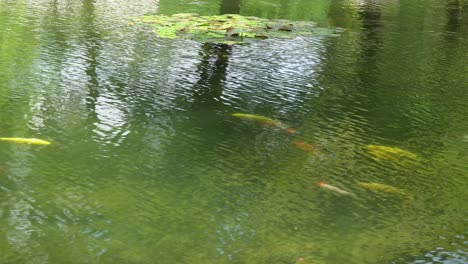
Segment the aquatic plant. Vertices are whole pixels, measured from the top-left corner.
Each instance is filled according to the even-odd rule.
[[[204,43],[213,43],[236,44],[256,39],[279,38],[293,38],[299,36],[330,35],[336,35],[343,30],[339,28],[321,28],[316,26],[316,23],[308,21],[296,21],[273,19],[266,19],[250,16],[244,16],[235,14],[231,14],[207,16],[201,16],[197,14],[185,13],[170,16],[160,15],[147,15],[133,20],[139,24],[148,24],[152,26],[155,32],[159,37],[172,39],[179,38],[190,39]]]

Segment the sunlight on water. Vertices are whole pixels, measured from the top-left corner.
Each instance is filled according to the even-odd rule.
[[[466,263],[468,258],[466,186],[467,163],[466,82],[467,40],[466,3],[417,3],[389,1],[298,1],[285,5],[280,1],[139,1],[43,1],[0,1],[0,137],[37,138],[53,142],[46,146],[0,140],[0,263],[195,263]],[[317,20],[321,25],[347,28],[341,36],[323,36],[260,40],[244,45],[201,44],[191,40],[158,38],[149,28],[130,23],[132,18],[157,11],[166,14],[189,12],[208,14],[236,12],[271,18]]]

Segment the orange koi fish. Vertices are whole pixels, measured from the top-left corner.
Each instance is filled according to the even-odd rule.
[[[330,190],[331,190],[340,194],[347,195],[351,195],[353,194],[349,192],[341,189],[337,187],[327,184],[324,182],[317,182],[316,185],[323,188]]]
[[[299,141],[294,141],[296,142],[293,142],[297,148],[301,149],[305,151],[311,151],[315,150],[315,147],[312,145],[311,144]]]

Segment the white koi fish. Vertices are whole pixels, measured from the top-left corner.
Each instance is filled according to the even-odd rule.
[[[353,194],[347,191],[341,189],[337,187],[327,184],[324,182],[317,182],[316,185],[323,188],[336,192],[340,194],[347,195],[353,195]]]

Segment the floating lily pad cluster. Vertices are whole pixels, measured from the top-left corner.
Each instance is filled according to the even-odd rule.
[[[176,14],[171,16],[159,15],[150,15],[144,16],[135,20],[138,22],[149,24],[154,28],[157,35],[163,38],[178,38],[191,39],[205,43],[219,43],[234,44],[256,39],[279,38],[293,38],[299,36],[328,35],[334,35],[339,33],[340,29],[318,28],[314,22],[306,21],[272,20],[249,16],[243,16],[235,14],[231,14],[208,16],[200,16],[196,14]]]

